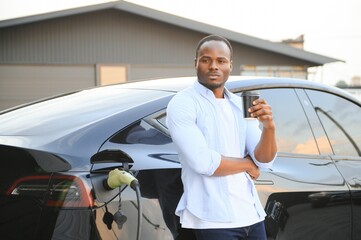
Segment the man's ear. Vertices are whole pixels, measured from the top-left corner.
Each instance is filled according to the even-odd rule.
[[[197,66],[197,58],[194,59],[194,65],[196,69]]]
[[[232,59],[230,62],[230,71],[234,70],[233,69]]]

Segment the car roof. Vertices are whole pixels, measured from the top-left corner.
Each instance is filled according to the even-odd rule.
[[[313,89],[332,93],[348,98],[353,101],[360,103],[360,101],[351,94],[339,88],[334,87],[330,85],[309,81],[310,80],[292,78],[274,77],[250,76],[230,76],[226,83],[226,87],[233,92],[245,91],[249,89],[285,88],[300,88]],[[154,79],[147,79],[136,81],[132,81],[110,85],[92,87],[83,90],[77,91],[91,95],[97,96],[99,91],[103,92],[106,91],[115,91],[115,89],[127,89],[150,90],[163,91],[176,93],[192,85],[197,79],[194,75],[189,77],[160,78]],[[59,97],[65,96],[69,94],[73,94],[74,92],[66,93],[42,99],[21,105],[1,111],[0,114],[10,111],[17,108]]]
[[[128,110],[141,105],[148,101],[153,101],[159,99],[172,97],[175,93],[190,86],[196,81],[196,77],[191,77],[168,78],[138,81],[90,88],[69,94],[65,94],[38,101],[20,106],[0,112],[0,135],[9,135],[13,134],[20,135],[50,135],[52,130],[60,133],[61,127],[54,125],[55,121],[62,122],[64,133],[97,121]],[[332,93],[351,100],[359,104],[359,100],[347,92],[338,88],[318,83],[305,80],[289,78],[253,77],[235,76],[231,76],[226,83],[227,88],[233,92],[238,92],[250,90],[273,88],[298,88],[313,89]],[[77,120],[67,122],[63,121],[73,117],[79,116]],[[33,123],[30,125],[23,124],[24,120]]]
[[[226,87],[233,92],[245,91],[251,89],[283,88],[301,88],[318,90],[335,94],[349,99],[355,102],[360,103],[358,99],[351,94],[339,88],[329,85],[308,80],[302,79],[278,77],[247,76],[230,76],[226,83]],[[197,79],[194,75],[190,77],[178,77],[174,78],[152,79],[124,83],[120,84],[120,88],[137,89],[143,89],[164,91],[177,92],[182,90],[191,85]]]

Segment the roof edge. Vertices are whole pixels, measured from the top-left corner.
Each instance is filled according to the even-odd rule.
[[[67,16],[69,16],[77,14],[85,13],[102,10],[114,8],[120,2],[118,1],[116,2],[109,2],[92,5],[84,6],[73,8],[60,10],[51,12],[34,15],[25,16],[11,19],[5,20],[0,21],[0,28],[10,27],[13,26],[30,23],[44,20]]]

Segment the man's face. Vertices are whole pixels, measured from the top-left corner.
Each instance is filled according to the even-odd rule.
[[[195,61],[195,65],[197,73],[198,78],[200,83],[209,89],[213,91],[219,89],[223,90],[224,85],[227,80],[232,69],[231,53],[226,43],[220,41],[216,41],[212,40],[202,44],[198,52],[198,57]]]

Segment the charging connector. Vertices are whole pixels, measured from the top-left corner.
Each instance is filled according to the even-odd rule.
[[[119,187],[124,184],[128,185],[129,186],[134,190],[139,186],[139,182],[138,181],[133,175],[128,172],[127,172],[123,170],[115,169],[109,172],[108,177],[104,182],[104,187],[107,189],[114,189]]]

